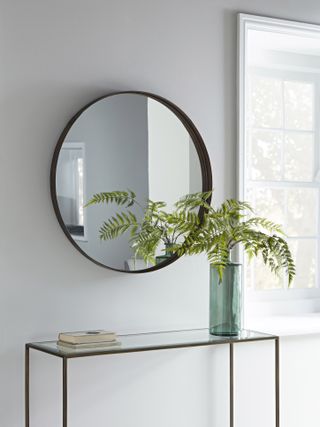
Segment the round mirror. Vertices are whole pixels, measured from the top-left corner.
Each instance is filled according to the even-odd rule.
[[[85,106],[70,120],[57,143],[51,167],[51,192],[54,208],[60,224],[67,237],[80,252],[94,262],[104,267],[119,271],[132,272],[144,272],[162,268],[178,258],[168,250],[168,241],[160,239],[151,260],[140,257],[135,248],[135,238],[152,202],[164,202],[156,208],[166,209],[169,213],[180,198],[186,195],[211,190],[211,170],[209,158],[201,136],[189,118],[177,107],[167,100],[152,94],[140,92],[121,92],[102,97]]]

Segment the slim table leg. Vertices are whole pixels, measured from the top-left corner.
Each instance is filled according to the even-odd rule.
[[[63,418],[63,427],[67,427],[67,406],[68,402],[67,397],[68,392],[67,375],[67,366],[68,368],[67,361],[68,359],[64,357],[63,358],[63,373],[62,371],[63,377],[63,394],[62,398],[63,400],[62,404]]]
[[[25,427],[29,427],[30,423],[30,416],[29,412],[30,402],[30,350],[28,345],[26,345],[25,348]]]
[[[234,427],[234,352],[233,343],[230,343],[229,346],[229,390],[230,396],[229,394],[230,404],[230,427]]]
[[[279,338],[278,336],[275,340],[275,414],[276,418],[275,423],[276,427],[280,427],[280,367],[279,346]]]

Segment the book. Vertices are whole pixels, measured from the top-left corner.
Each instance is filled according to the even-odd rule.
[[[90,331],[66,332],[59,333],[58,339],[60,342],[64,342],[72,344],[97,343],[102,342],[112,342],[116,340],[116,333],[104,330],[92,330]]]
[[[107,348],[111,348],[120,346],[122,344],[118,341],[106,342],[91,343],[87,343],[73,344],[62,341],[57,341],[57,346],[64,350],[67,349],[72,350],[93,349],[98,348],[96,349]]]

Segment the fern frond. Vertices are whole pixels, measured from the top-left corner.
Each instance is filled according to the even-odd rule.
[[[275,232],[280,234],[284,234],[284,233],[281,226],[280,225],[273,222],[264,218],[257,217],[253,217],[243,223],[245,226],[249,226],[249,227],[253,226],[257,226],[262,228],[270,232]]]
[[[217,211],[218,215],[220,213],[224,215],[240,213],[242,211],[253,211],[249,203],[247,202],[241,202],[234,199],[227,199],[226,201],[222,203],[220,208]]]
[[[134,229],[139,225],[135,216],[132,212],[127,213],[121,212],[113,216],[103,223],[99,230],[100,240],[108,240],[116,238],[123,234],[132,227]]]
[[[178,211],[181,210],[185,211],[188,210],[194,210],[197,208],[201,207],[205,207],[206,209],[210,209],[210,202],[212,194],[212,190],[207,192],[200,193],[202,192],[200,192],[186,195],[180,199],[175,203],[175,206]]]
[[[92,205],[104,203],[108,204],[110,203],[114,203],[121,206],[127,204],[127,207],[130,207],[135,201],[136,196],[134,192],[130,190],[128,192],[126,191],[121,191],[103,192],[95,194],[92,197],[87,203],[84,207],[87,207]]]

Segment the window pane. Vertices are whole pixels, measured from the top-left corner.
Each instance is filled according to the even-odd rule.
[[[288,235],[295,236],[314,236],[317,231],[317,202],[318,190],[309,188],[296,188],[287,190],[287,208],[288,212],[286,229],[285,231]]]
[[[284,232],[289,236],[288,241],[296,263],[297,274],[292,288],[315,288],[316,284],[316,266],[318,250],[318,229],[319,189],[313,184],[308,185],[299,183],[313,183],[315,178],[317,163],[315,163],[317,142],[314,130],[316,117],[314,113],[315,95],[315,86],[307,77],[302,81],[285,80],[275,73],[273,77],[267,77],[250,75],[247,97],[247,134],[245,199],[250,202],[258,216],[262,216],[282,225]],[[285,272],[279,277],[275,276],[263,262],[259,256],[250,263],[245,261],[245,275],[247,288],[259,290],[280,289],[287,286]]]
[[[273,131],[253,131],[251,139],[251,175],[253,180],[281,180],[281,160],[282,132]]]
[[[282,84],[281,80],[269,78],[257,77],[253,77],[251,80],[251,94],[250,98],[251,102],[250,111],[251,125],[257,127],[266,127],[277,128],[282,127],[283,123],[282,92]]]
[[[258,188],[254,190],[252,199],[248,197],[249,202],[251,202],[257,215],[268,218],[270,220],[282,225],[284,225],[285,221],[285,190],[281,189],[269,188],[264,187],[262,188]],[[248,192],[246,196],[249,196]]]
[[[248,289],[252,290],[253,288],[254,279],[253,274],[254,263],[251,261],[250,263],[248,257],[245,253],[244,255],[244,273],[245,277],[246,289]]]
[[[315,288],[316,261],[316,249],[317,244],[315,239],[303,239],[299,240],[295,239],[290,239],[288,242],[291,251],[296,264],[296,275],[292,284],[291,285],[292,288]]]
[[[275,273],[271,272],[270,268],[265,265],[261,256],[259,256],[253,260],[254,266],[254,286],[256,290],[262,290],[279,289],[283,287],[283,272],[278,277]]]
[[[313,94],[314,88],[311,83],[287,81],[284,84],[284,94],[285,116],[285,128],[290,129],[313,130]]]
[[[290,132],[285,134],[284,143],[284,176],[286,180],[297,181],[312,181],[314,173],[313,161],[314,157],[314,150],[313,135]]]

